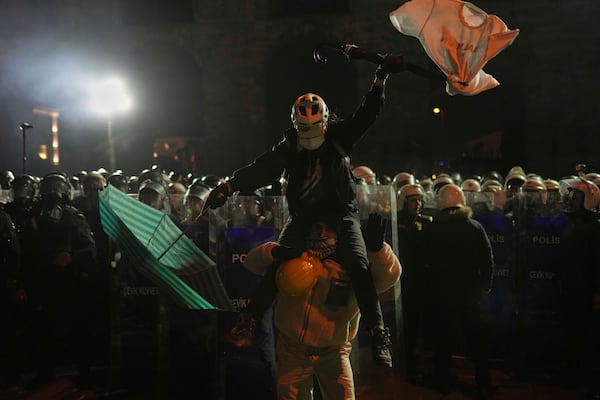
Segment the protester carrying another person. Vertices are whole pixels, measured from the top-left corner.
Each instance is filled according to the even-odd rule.
[[[308,400],[313,398],[313,374],[317,380],[324,399],[335,400],[355,400],[354,381],[350,360],[351,342],[357,333],[361,316],[356,297],[345,269],[336,261],[335,256],[339,242],[339,228],[316,222],[312,227],[304,247],[309,257],[319,260],[323,270],[317,272],[316,283],[299,293],[286,289],[286,285],[297,288],[297,283],[286,281],[284,275],[277,280],[281,288],[274,308],[274,322],[278,331],[277,346],[277,391],[278,399]],[[371,272],[377,293],[383,293],[396,283],[401,273],[401,264],[391,248],[384,240],[386,224],[379,214],[370,215],[364,232]],[[254,273],[263,274],[271,268],[271,264],[278,262],[272,255],[272,250],[280,246],[274,242],[268,242],[253,249],[247,254],[244,265]],[[302,260],[294,259],[289,266],[301,269],[306,268]]]
[[[324,100],[316,94],[306,93],[297,98],[292,107],[291,118],[293,126],[285,131],[283,139],[270,150],[262,154],[250,164],[234,172],[231,178],[213,189],[207,200],[207,206],[214,209],[225,204],[227,198],[237,192],[248,192],[277,182],[283,173],[287,181],[286,195],[290,216],[279,238],[279,244],[285,254],[287,248],[298,248],[302,246],[313,224],[318,221],[341,227],[336,259],[349,275],[363,316],[363,324],[371,336],[373,355],[376,364],[392,367],[391,349],[386,345],[389,341],[389,333],[385,326],[380,304],[369,271],[367,253],[361,232],[355,184],[349,157],[353,152],[357,143],[376,120],[383,107],[385,83],[389,73],[404,71],[404,59],[400,56],[386,56],[382,65],[378,66],[373,84],[357,109],[347,119],[339,120],[332,114]],[[276,295],[274,280],[276,268],[272,268],[263,278],[239,324],[228,336],[231,341],[240,345],[248,342],[247,337],[252,335],[255,323],[271,305]]]

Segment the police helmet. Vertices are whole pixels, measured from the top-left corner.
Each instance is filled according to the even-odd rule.
[[[414,184],[406,184],[399,189],[398,196],[398,202],[397,206],[399,211],[403,210],[405,206],[407,198],[414,196],[420,196],[422,200],[424,195],[424,191],[421,185],[412,183]]]
[[[104,189],[106,185],[106,179],[102,174],[98,172],[93,171],[88,173],[83,177],[82,184],[83,189],[85,193],[96,191],[100,191]]]
[[[450,183],[445,185],[439,189],[437,201],[438,209],[443,210],[450,208],[461,207],[466,207],[466,202],[464,194],[460,187],[454,184]]]
[[[584,178],[578,178],[570,180],[567,184],[569,190],[577,190],[583,193],[584,197],[583,208],[589,211],[594,212],[598,211],[598,207],[600,203],[600,190],[597,185],[590,181]]]
[[[160,199],[164,199],[167,198],[167,193],[164,186],[160,183],[154,181],[150,179],[147,179],[140,184],[139,189],[139,194],[142,194],[142,192],[149,191],[153,192],[159,195]]]
[[[402,186],[406,185],[407,184],[416,184],[414,175],[408,172],[400,172],[393,177],[392,184],[395,188],[396,190],[400,190]]]
[[[112,185],[122,191],[127,192],[129,191],[128,178],[121,173],[122,172],[115,172],[109,176],[106,183]]]
[[[481,187],[480,183],[476,179],[468,178],[461,183],[461,189],[465,192],[479,192],[481,191]]]
[[[12,192],[12,196],[13,200],[24,198],[32,198],[35,196],[37,184],[33,176],[24,174],[22,175],[18,175],[12,182],[11,188]]]
[[[45,175],[40,182],[39,190],[42,198],[52,195],[60,193],[64,198],[70,199],[71,187],[67,178],[63,173],[57,172],[52,172]]]

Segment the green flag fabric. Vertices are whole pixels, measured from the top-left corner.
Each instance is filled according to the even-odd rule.
[[[100,209],[102,226],[106,233],[132,261],[135,268],[150,279],[169,295],[179,307],[190,309],[233,311],[231,301],[222,282],[214,261],[198,248],[192,240],[183,234],[177,225],[166,214],[147,205],[131,197],[109,184],[100,194]]]

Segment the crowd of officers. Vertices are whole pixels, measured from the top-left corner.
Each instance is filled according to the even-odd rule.
[[[189,234],[199,247],[208,254],[208,220],[200,215],[210,190],[225,180],[213,174],[196,178],[165,172],[154,166],[131,177],[118,170],[112,173],[102,169],[90,172],[83,171],[72,176],[57,171],[38,177],[27,175],[14,176],[9,170],[1,172],[0,221],[2,290],[0,307],[4,327],[0,332],[1,377],[5,386],[17,385],[28,372],[41,384],[58,374],[57,366],[73,365],[84,379],[94,365],[108,363],[110,340],[108,307],[111,270],[115,270],[117,252],[101,228],[98,193],[110,184],[145,203],[166,213]],[[600,267],[594,248],[600,237],[598,215],[600,174],[579,172],[556,180],[526,173],[516,165],[505,177],[495,171],[464,179],[458,174],[441,174],[433,178],[416,179],[410,172],[378,177],[369,167],[360,166],[353,169],[357,185],[357,196],[368,194],[370,185],[390,185],[397,196],[398,251],[403,270],[401,278],[404,328],[401,358],[408,382],[419,383],[423,378],[418,353],[426,336],[424,324],[428,294],[431,290],[428,260],[421,255],[428,253],[427,232],[440,214],[439,191],[448,184],[456,189],[445,191],[458,199],[450,208],[469,208],[474,214],[495,213],[507,216],[516,225],[522,216],[567,216],[568,220],[561,243],[565,262],[560,277],[564,294],[562,326],[571,357],[564,362],[572,380],[586,380],[585,376],[597,370],[598,354],[590,358],[590,346],[598,347],[598,339],[589,339],[592,333],[597,331],[600,312]],[[247,222],[256,226],[272,223],[261,197],[283,195],[286,182],[277,182],[260,192],[249,193],[257,199],[247,206]],[[473,255],[472,243],[465,243],[463,254],[438,243],[447,253],[448,264],[458,268]],[[485,327],[477,319],[476,335],[486,335]],[[476,284],[485,292],[490,281]],[[467,321],[467,332],[472,327],[473,321]],[[450,368],[441,361],[437,368]],[[446,328],[437,326],[437,332],[445,332]],[[457,232],[454,247],[461,240]],[[458,294],[459,288],[444,295]],[[487,358],[483,346],[480,356]],[[446,340],[445,349],[453,348]]]
[[[87,384],[94,369],[106,367],[111,361],[111,310],[111,292],[141,285],[158,288],[128,265],[127,257],[107,236],[102,227],[99,202],[100,191],[111,185],[142,202],[167,214],[207,255],[209,235],[208,215],[201,215],[205,200],[211,189],[224,180],[214,174],[195,178],[170,174],[154,166],[135,175],[127,175],[119,171],[111,173],[103,169],[86,171],[70,176],[60,171],[52,171],[40,177],[23,174],[15,176],[11,171],[1,171],[0,214],[0,266],[2,285],[0,312],[4,327],[0,332],[0,387],[11,387],[24,382],[29,386],[37,387],[52,380],[58,375],[75,373],[82,384]],[[271,224],[256,193],[249,193],[250,197],[240,216],[247,227]],[[148,327],[148,318],[131,316],[140,332]],[[134,302],[121,302],[120,307],[125,306],[130,313],[143,312]],[[139,376],[139,386],[147,385],[147,377]],[[127,318],[122,309],[120,318]],[[131,368],[141,369],[139,363]],[[144,357],[143,350],[136,357]]]
[[[438,359],[450,347],[456,351],[461,342],[449,337],[458,329],[475,363],[476,379],[484,379],[489,367],[492,327],[500,327],[488,318],[493,318],[489,293],[478,279],[487,278],[485,257],[478,256],[482,247],[455,224],[451,229],[443,194],[449,186],[455,195],[453,204],[462,203],[472,213],[471,218],[482,221],[496,220],[509,226],[500,242],[512,242],[501,262],[512,271],[506,297],[491,293],[504,302],[496,309],[509,308],[508,318],[503,321],[511,331],[504,339],[507,351],[497,354],[507,362],[513,372],[527,375],[533,373],[532,368],[541,367],[554,378],[552,382],[577,387],[596,399],[600,394],[597,378],[600,374],[600,263],[596,249],[600,239],[600,173],[586,173],[580,164],[572,174],[553,181],[532,173],[528,174],[519,166],[512,167],[504,178],[494,170],[483,176],[473,176],[463,180],[459,174],[441,174],[434,179],[416,180],[412,174],[404,172],[389,180],[398,192],[398,250],[403,269],[401,278],[404,339],[403,355],[405,372],[409,382],[421,382],[424,378],[419,352],[429,340],[429,348],[435,350],[437,384],[445,392],[447,383],[439,373],[445,369],[447,379],[448,361]],[[559,290],[551,291],[538,290],[542,296],[557,297],[557,303],[534,310],[527,292],[551,286],[527,286],[522,273],[529,265],[523,265],[523,257],[527,252],[531,225],[543,221],[546,226],[561,227],[553,231],[552,245],[558,249],[556,260],[533,260],[533,264],[554,263],[559,265],[547,275]],[[367,191],[369,182],[377,182],[377,176],[366,166],[355,168],[355,175],[360,175]],[[540,346],[550,342],[549,348],[537,349],[545,359],[541,364],[529,358],[533,353],[528,347]],[[465,275],[472,268],[480,269],[480,277]],[[470,289],[479,287],[482,291],[479,295]],[[536,323],[543,328],[534,332]],[[473,266],[474,259],[478,259],[479,266]]]

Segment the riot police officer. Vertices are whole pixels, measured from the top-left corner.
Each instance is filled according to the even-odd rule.
[[[8,213],[0,208],[0,318],[3,322],[3,326],[0,330],[0,384],[11,386],[17,383],[21,370],[18,341],[20,326],[19,303],[19,295],[20,281],[19,277],[21,256],[21,251],[16,230]]]
[[[398,238],[399,258],[403,268],[403,272],[401,276],[401,288],[404,340],[403,356],[405,377],[409,383],[417,384],[422,382],[422,375],[419,369],[418,351],[420,347],[425,344],[424,337],[426,301],[427,270],[422,258],[423,246],[423,233],[433,218],[422,214],[424,191],[419,184],[409,183],[403,185],[399,191],[398,200]]]
[[[29,329],[31,349],[40,384],[52,378],[57,367],[76,364],[83,379],[89,375],[90,321],[94,316],[87,311],[90,300],[90,283],[96,276],[95,266],[96,250],[94,238],[88,222],[82,213],[70,204],[70,186],[67,178],[64,174],[53,172],[44,176],[40,183],[40,191],[41,199],[32,208],[27,242],[22,244],[27,250],[24,254],[24,284],[28,294],[31,325]]]

